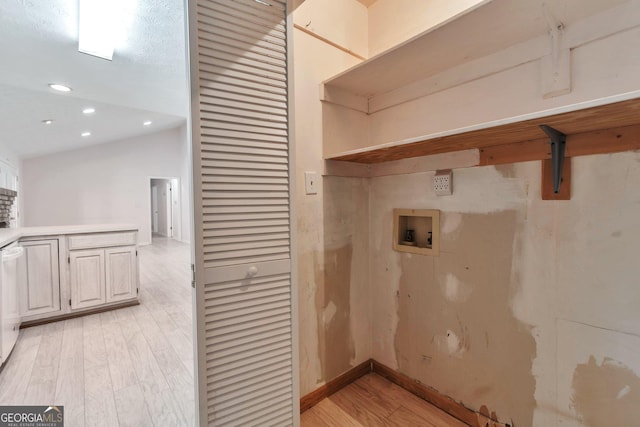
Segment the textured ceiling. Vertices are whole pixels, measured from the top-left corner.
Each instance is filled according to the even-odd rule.
[[[22,157],[75,148],[86,144],[106,142],[143,133],[153,132],[168,126],[176,126],[184,122],[188,109],[185,71],[186,67],[184,43],[184,17],[182,0],[128,0],[122,19],[126,21],[129,31],[116,48],[112,62],[79,53],[77,49],[77,0],[3,0],[0,4],[0,51],[3,57],[0,66],[0,147]],[[46,84],[57,81],[72,87],[73,91],[68,94],[54,93]],[[91,105],[98,110],[92,117],[84,117],[81,112],[82,107]],[[80,138],[77,129],[91,130],[91,138]],[[40,120],[54,118],[54,124],[45,127]],[[152,126],[143,127],[141,122],[148,119],[154,122]]]

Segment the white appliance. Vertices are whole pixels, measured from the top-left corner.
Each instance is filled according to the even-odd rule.
[[[19,282],[23,276],[20,272],[20,268],[22,268],[22,258],[24,255],[24,249],[16,243],[4,247],[0,250],[0,254],[2,261],[0,267],[1,272],[0,293],[1,302],[0,307],[0,363],[4,363],[14,346],[19,333],[20,322],[19,299]]]

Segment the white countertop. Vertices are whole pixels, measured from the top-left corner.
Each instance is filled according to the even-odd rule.
[[[56,226],[9,228],[0,229],[0,248],[12,243],[21,238],[28,237],[78,234],[110,232],[127,231],[138,231],[138,226],[131,224],[99,224],[95,225],[78,225]]]

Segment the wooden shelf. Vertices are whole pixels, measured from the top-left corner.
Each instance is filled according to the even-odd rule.
[[[434,27],[398,46],[384,52],[324,82],[325,87],[345,91],[353,95],[370,98],[429,77],[467,62],[484,57],[530,39],[547,34],[549,30],[544,13],[545,9],[566,26],[592,15],[625,2],[627,0],[566,0],[559,6],[545,0],[514,1],[510,0],[481,1],[478,5]]]
[[[402,103],[430,95],[433,91],[446,89],[448,84],[459,84],[551,55],[550,26],[563,25],[563,49],[568,50],[638,26],[633,7],[627,0],[568,0],[561,2],[549,2],[545,0],[486,0],[443,23],[324,82],[321,99],[328,104],[335,104],[368,114],[367,121],[381,120],[375,113]],[[608,97],[565,105],[544,111],[534,110],[538,104],[533,105],[529,114],[508,118],[508,110],[493,117],[503,117],[493,122],[475,123],[471,120],[461,122],[461,128],[351,150],[349,144],[337,149],[325,145],[326,159],[371,164],[472,149],[480,150],[480,164],[493,164],[549,158],[548,139],[538,126],[544,123],[568,135],[566,156],[606,153],[640,148],[640,90],[629,84],[627,93],[613,92]],[[336,125],[338,134],[347,132],[341,123]],[[474,71],[464,74],[472,61]],[[446,77],[450,72],[457,76],[451,80]],[[582,99],[588,100],[590,95],[586,94]],[[581,98],[573,93],[573,99]],[[582,80],[583,85],[592,83]]]
[[[548,139],[539,127],[542,123],[551,126],[568,135],[566,156],[594,154],[640,149],[640,92],[618,96],[570,106],[529,115],[516,117],[469,128],[458,129],[450,132],[427,136],[411,140],[337,154],[326,159],[370,164],[415,157],[472,149],[480,149],[480,164],[496,164],[549,158]]]

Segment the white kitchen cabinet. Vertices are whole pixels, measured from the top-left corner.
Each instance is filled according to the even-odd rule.
[[[138,289],[137,232],[128,232],[83,234],[69,236],[68,240],[69,254],[69,264],[71,303],[71,310],[77,310],[136,299]]]
[[[105,276],[105,250],[101,249],[87,249],[83,250],[70,251],[69,261],[70,267],[71,309],[79,309],[92,307],[104,304],[106,303]]]
[[[137,294],[137,252],[136,247],[122,247],[110,248],[105,250],[106,297],[108,303],[134,298]]]
[[[58,320],[108,309],[138,304],[139,274],[137,251],[137,227],[129,225],[107,225],[94,225],[21,228],[15,232],[14,240],[6,239],[4,246],[18,240],[26,254],[22,261],[25,267],[21,269],[21,276],[18,281],[20,314],[19,319],[23,326],[33,326],[52,320]]]
[[[26,277],[20,291],[20,311],[22,316],[28,316],[59,312],[61,310],[59,260],[58,254],[59,248],[57,239],[48,239],[46,240],[23,241],[19,244],[25,249]]]

